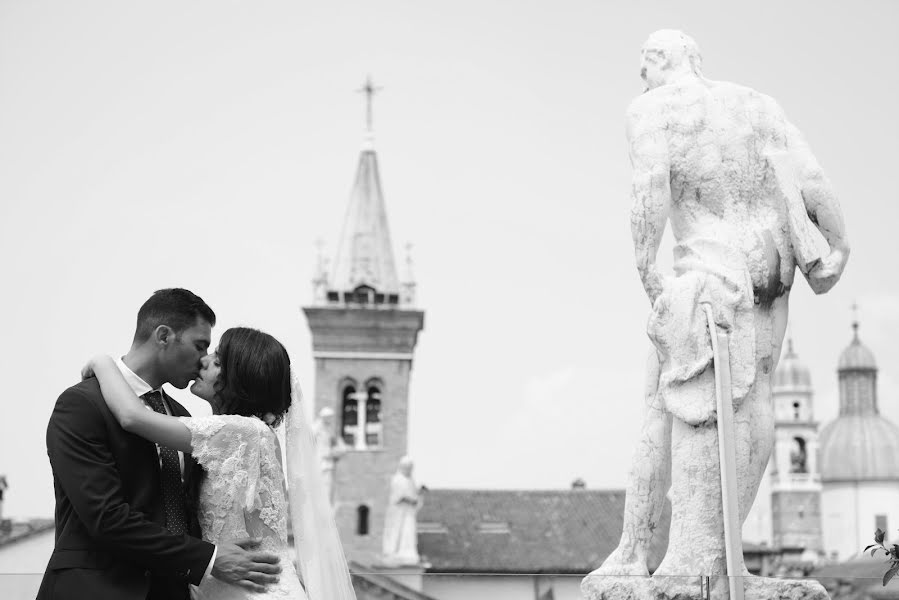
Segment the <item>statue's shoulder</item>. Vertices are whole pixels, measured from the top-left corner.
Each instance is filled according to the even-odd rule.
[[[758,92],[750,87],[726,81],[708,81],[708,86],[714,92],[721,95],[732,95],[746,97],[756,95],[758,95]]]
[[[778,108],[776,101],[771,97],[750,87],[730,82],[716,82],[711,83],[710,87],[716,95],[737,98],[745,102],[761,107]]]
[[[638,119],[643,115],[663,112],[665,107],[675,96],[673,86],[661,86],[647,91],[633,99],[628,106],[626,113],[629,119],[633,118]]]
[[[663,85],[647,91],[634,99],[628,107],[627,112],[628,118],[640,118],[646,115],[658,116],[675,114],[690,106],[694,105],[709,93],[706,86],[696,81],[688,81]]]
[[[628,138],[632,139],[646,133],[659,131],[665,129],[665,124],[669,118],[670,104],[668,100],[670,96],[668,90],[662,91],[661,87],[646,92],[632,100],[626,110],[626,127]]]

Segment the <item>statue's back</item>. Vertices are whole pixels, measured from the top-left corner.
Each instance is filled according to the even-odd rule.
[[[730,83],[695,80],[685,84],[663,86],[649,93],[656,96],[653,103],[660,108],[668,149],[672,210],[670,216],[673,234],[678,242],[701,238],[729,239],[732,246],[742,248],[745,256],[758,255],[767,256],[768,268],[750,268],[755,289],[791,284],[793,265],[783,195],[775,190],[767,155],[783,147],[785,119],[774,101],[751,89]],[[769,278],[770,269],[777,273],[776,283]]]

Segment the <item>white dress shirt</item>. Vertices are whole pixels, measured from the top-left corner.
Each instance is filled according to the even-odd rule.
[[[116,358],[115,363],[133,392],[139,397],[152,391],[158,391],[162,393],[163,405],[168,415],[171,415],[171,410],[168,403],[166,395],[162,392],[161,386],[155,390],[145,381],[128,367],[121,358]],[[210,576],[217,554],[217,546],[216,546],[205,572],[204,578]],[[178,452],[182,482],[184,481],[184,456],[182,451]],[[152,411],[153,409],[145,403],[146,409]],[[157,453],[159,453],[159,444],[157,444]],[[160,455],[160,469],[162,459]]]

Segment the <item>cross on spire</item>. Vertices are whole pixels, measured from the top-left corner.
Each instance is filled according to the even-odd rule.
[[[368,133],[372,133],[373,123],[372,108],[373,98],[375,94],[383,89],[382,87],[376,87],[373,83],[370,75],[368,75],[364,84],[357,92],[366,94],[366,123]]]
[[[858,306],[857,302],[853,302],[852,307],[851,305],[853,319],[852,326],[854,333],[854,338],[858,340],[858,330],[859,326],[858,311]]]

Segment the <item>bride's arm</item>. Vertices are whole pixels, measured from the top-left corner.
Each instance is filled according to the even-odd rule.
[[[148,409],[127,383],[113,359],[105,354],[94,358],[89,362],[87,367],[98,379],[103,397],[112,413],[123,429],[158,444],[183,452],[191,452],[191,434],[188,428],[176,417],[160,414]]]

